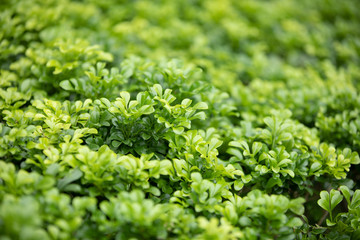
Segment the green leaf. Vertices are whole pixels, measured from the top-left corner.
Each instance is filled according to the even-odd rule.
[[[130,94],[128,92],[122,91],[124,92],[120,92],[120,96],[125,100],[125,109],[128,105],[130,100]]]
[[[37,183],[37,188],[39,189],[46,190],[44,189],[49,189],[54,186],[55,182],[55,180],[51,177],[45,176],[41,181]]]
[[[116,140],[113,140],[111,143],[112,146],[116,148],[118,148],[121,144],[121,142]]]
[[[73,85],[71,84],[69,80],[65,80],[61,81],[59,85],[65,90],[69,91],[73,91],[74,89]]]
[[[90,122],[92,122],[94,124],[98,124],[100,120],[100,111],[98,107],[94,107],[94,108],[90,113],[90,120],[89,118]]]
[[[202,181],[202,177],[200,173],[198,172],[194,172],[192,173],[191,174],[191,179],[196,182],[201,182]]]
[[[59,180],[57,186],[59,189],[63,189],[64,188],[69,184],[81,178],[83,174],[79,169],[74,169],[70,171],[69,172],[64,178],[63,178]]]
[[[153,186],[151,187],[147,190],[147,191],[154,195],[155,196],[160,196],[161,194],[160,190],[157,188]]]
[[[293,217],[295,218],[291,218],[290,220],[286,225],[290,227],[301,227],[303,225],[303,221],[299,218],[297,217]]]
[[[160,84],[155,84],[153,87],[154,90],[157,96],[162,97],[162,88]]]
[[[359,208],[360,206],[360,190],[356,190],[354,193],[353,197],[352,198],[351,203],[349,207],[349,209],[352,209],[350,210],[354,209],[354,210]]]
[[[332,226],[336,225],[336,222],[334,222],[328,219],[326,219],[326,222],[327,226],[331,227]]]
[[[317,203],[321,207],[325,210],[329,212],[331,211],[330,201],[330,197],[328,192],[326,191],[321,191],[320,194],[320,198]]]
[[[340,186],[340,189],[346,200],[348,204],[349,206],[351,202],[350,201],[350,192],[347,186],[343,185],[344,186]]]
[[[290,201],[289,206],[290,210],[294,213],[298,215],[302,215],[303,214],[305,209],[304,208],[303,204],[305,203],[305,199],[301,198],[296,198],[298,199],[294,199]]]
[[[283,183],[282,182],[280,178],[275,178],[273,177],[269,179],[265,186],[265,188],[271,188],[275,186],[275,185],[282,186]]]
[[[50,165],[49,165],[46,170],[46,174],[54,176],[60,171],[60,165],[58,163],[54,163]]]
[[[234,184],[234,189],[237,191],[241,190],[243,188],[244,184],[240,179],[239,179],[235,181]]]
[[[331,207],[331,211],[343,200],[343,196],[341,195],[339,191],[333,189],[330,191]]]
[[[204,110],[208,109],[208,105],[204,102],[200,102],[196,104],[195,104],[193,108],[196,109],[200,110]]]
[[[182,106],[187,107],[191,105],[192,101],[193,100],[187,99],[183,99],[181,103],[181,105],[184,105]]]
[[[330,226],[334,225],[332,212],[335,207],[342,201],[343,197],[340,193],[339,191],[333,189],[330,191],[330,195],[327,191],[323,191],[320,193],[320,197],[321,197],[318,201],[319,206],[320,206],[324,209],[329,212],[330,216],[330,220],[328,221],[327,222],[328,226]]]
[[[313,173],[321,169],[322,165],[322,164],[318,162],[314,162],[311,166],[310,169],[310,173]]]
[[[262,143],[258,142],[254,142],[252,146],[252,154],[255,156],[262,148]]]
[[[172,130],[173,130],[175,134],[180,135],[184,132],[184,128],[182,127],[173,127]]]

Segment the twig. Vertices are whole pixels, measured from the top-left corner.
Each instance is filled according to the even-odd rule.
[[[318,224],[320,227],[321,225],[328,215],[329,214],[326,210],[323,215],[319,221]]]
[[[309,195],[310,195],[308,191],[305,196],[305,200],[307,203],[309,199]]]

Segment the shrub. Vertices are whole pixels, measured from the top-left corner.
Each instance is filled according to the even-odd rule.
[[[0,239],[360,239],[359,145],[360,79],[360,18],[355,0],[334,1],[308,0],[236,1],[228,0],[184,1],[2,0],[0,7]]]

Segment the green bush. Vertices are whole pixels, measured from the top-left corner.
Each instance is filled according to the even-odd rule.
[[[307,239],[360,239],[360,159],[358,153],[360,149],[360,17],[357,0],[303,0],[242,1],[230,0],[141,1],[97,0],[1,0],[0,8],[0,239]]]

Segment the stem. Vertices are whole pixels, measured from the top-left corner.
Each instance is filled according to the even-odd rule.
[[[331,222],[333,222],[332,211],[328,212],[330,213],[330,218]]]

